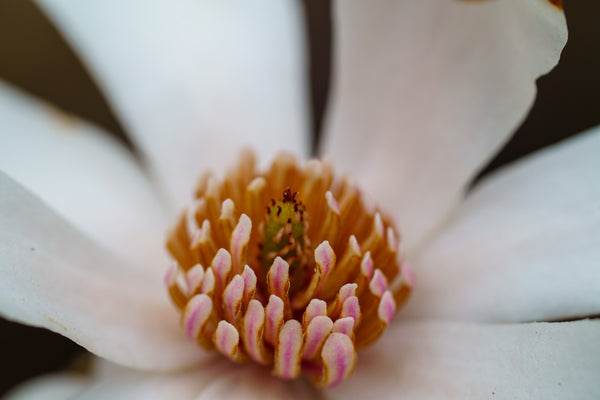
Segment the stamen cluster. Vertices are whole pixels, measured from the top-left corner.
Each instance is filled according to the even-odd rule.
[[[399,252],[399,236],[389,219],[367,205],[351,179],[334,179],[331,166],[326,161],[310,160],[301,166],[290,154],[280,153],[265,173],[257,172],[253,154],[245,151],[236,167],[230,170],[222,181],[206,173],[200,180],[193,203],[186,210],[168,236],[167,247],[174,260],[166,276],[166,282],[172,300],[181,311],[183,328],[189,337],[205,348],[214,349],[236,362],[252,361],[271,367],[274,375],[286,379],[297,378],[302,372],[318,386],[324,387],[337,385],[351,374],[356,362],[356,351],[376,340],[391,321],[397,308],[406,301],[414,284],[412,272],[402,262]]]

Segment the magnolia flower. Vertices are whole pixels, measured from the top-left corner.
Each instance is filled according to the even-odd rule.
[[[520,122],[535,95],[534,79],[554,66],[567,37],[563,12],[548,0],[467,2],[438,0],[387,2],[340,2],[335,9],[336,48],[332,99],[320,149],[338,170],[351,173],[369,196],[391,213],[401,229],[403,251],[419,280],[413,297],[377,343],[359,353],[355,373],[335,389],[317,390],[303,380],[283,381],[271,376],[268,368],[233,364],[215,352],[206,352],[187,339],[161,279],[168,261],[164,252],[164,236],[205,168],[221,169],[231,164],[240,146],[251,145],[264,162],[282,147],[307,158],[308,150],[303,37],[299,6],[291,1],[183,3],[176,8],[169,2],[92,4],[66,0],[40,0],[43,9],[57,22],[97,79],[143,158],[142,163],[101,131],[78,119],[61,117],[49,107],[1,85],[0,208],[0,310],[6,318],[59,332],[104,359],[90,376],[81,378],[65,373],[35,382],[19,394],[83,398],[263,398],[267,397],[380,398],[594,398],[599,396],[600,323],[584,319],[600,311],[599,203],[600,131],[594,130],[518,162],[490,176],[465,195],[466,186]]]

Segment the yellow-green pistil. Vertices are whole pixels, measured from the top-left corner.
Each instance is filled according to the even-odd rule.
[[[290,188],[286,188],[280,201],[272,199],[270,205],[266,207],[267,214],[264,223],[264,239],[259,245],[261,262],[263,267],[263,273],[265,277],[274,260],[278,256],[286,260],[290,267],[290,291],[293,293],[302,288],[309,278],[308,274],[304,273],[309,267],[310,245],[307,235],[307,225],[305,208],[301,201],[296,200],[298,192],[291,192]]]

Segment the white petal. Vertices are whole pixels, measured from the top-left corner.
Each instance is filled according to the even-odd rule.
[[[394,324],[374,346],[360,353],[356,370],[351,377],[337,388],[327,392],[327,398],[336,399],[362,398],[367,399],[486,399],[596,399],[600,394],[600,340],[600,321],[579,321],[568,323],[545,323],[514,325],[468,325],[435,322]]]
[[[563,12],[545,0],[510,0],[477,2],[450,0],[358,1],[338,1],[336,9],[337,41],[332,100],[324,152],[329,154],[338,166],[354,174],[374,198],[394,214],[404,235],[404,242],[409,251],[418,246],[455,206],[467,184],[522,120],[535,95],[534,79],[554,66],[566,39],[566,27]]]
[[[161,374],[141,372],[122,368],[117,369],[118,374],[102,374],[89,379],[85,388],[71,398],[80,400],[111,399],[151,399],[155,400],[168,399],[188,400],[197,399],[255,399],[259,400],[280,399],[310,399],[315,398],[315,390],[305,381],[286,382],[271,376],[269,369],[254,365],[239,366],[220,356],[219,359],[207,361],[192,370],[179,373]]]
[[[553,320],[600,314],[600,128],[538,153],[500,171],[483,182],[467,197],[454,220],[414,263],[418,284],[408,310],[410,316],[454,318],[495,321]]]
[[[164,212],[155,193],[130,153],[101,130],[13,90],[0,81],[0,169],[40,197],[84,233],[112,251],[139,263],[142,268],[162,267],[166,264],[159,261],[163,253],[165,229]]]
[[[305,155],[308,146],[305,86],[304,46],[300,5],[290,0],[238,1],[181,1],[175,7],[171,1],[123,1],[82,2],[75,0],[39,0],[84,58],[135,141],[141,148],[174,202],[179,205],[187,198],[200,174],[206,168],[229,166],[242,144],[250,144],[264,157],[269,157],[283,146]]]
[[[162,281],[151,280],[144,274],[127,267],[126,263],[90,242],[33,196],[0,172],[0,278],[0,314],[12,320],[49,329],[65,336],[96,354],[124,365],[144,369],[169,369],[191,365],[207,355],[187,339],[179,327],[178,314],[168,300]]]
[[[100,377],[89,384],[87,389],[74,398],[78,400],[102,400],[106,399],[117,400],[141,399],[148,400],[174,399],[181,400],[191,400],[214,380],[218,380],[232,364],[220,356],[220,359],[207,360],[196,368],[185,372],[164,374],[142,372],[124,369],[120,370],[118,375],[106,375]]]
[[[285,381],[271,375],[270,369],[254,366],[248,366],[234,369],[232,365],[229,373],[220,377],[220,379],[216,380],[206,387],[196,400],[228,399],[251,400],[304,399],[312,399],[319,398],[319,394],[317,390],[304,380]]]
[[[3,399],[6,400],[58,400],[71,399],[84,389],[89,380],[79,374],[69,373],[59,373],[36,378],[25,382],[9,392]]]

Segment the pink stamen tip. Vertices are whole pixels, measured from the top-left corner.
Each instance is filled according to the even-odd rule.
[[[235,207],[235,206],[234,202],[230,199],[228,198],[222,202],[221,211],[221,215],[224,216],[228,216],[233,215]]]
[[[345,300],[351,296],[354,296],[358,287],[359,286],[355,283],[347,283],[342,286],[339,291],[339,297],[342,304]]]
[[[260,192],[267,184],[265,178],[261,177],[256,177],[248,184],[247,189],[248,191],[253,192]]]
[[[231,270],[232,263],[232,259],[230,254],[226,249],[221,248],[217,252],[211,263],[211,266],[214,271],[216,280],[220,285],[224,285],[227,279],[228,274]]]
[[[290,379],[298,377],[300,373],[300,361],[303,341],[302,338],[302,329],[300,323],[294,319],[290,319],[284,324],[279,333],[279,337],[275,361],[274,374],[284,379]]]
[[[243,336],[244,344],[248,353],[252,359],[260,363],[266,363],[261,350],[262,335],[265,323],[265,311],[261,303],[257,300],[254,299],[249,302],[248,308],[244,317],[244,334]]]
[[[339,204],[333,195],[330,191],[325,192],[325,197],[329,208],[333,210],[336,214],[340,214]]]
[[[351,235],[349,239],[349,245],[351,246],[353,253],[359,256],[359,258],[361,253],[360,249],[360,246],[355,236],[353,235]]]
[[[242,214],[239,219],[238,223],[235,227],[232,233],[230,247],[232,252],[234,263],[235,272],[241,271],[242,265],[242,260],[249,241],[252,229],[252,221],[246,214]]]
[[[247,302],[255,292],[257,283],[257,278],[253,270],[247,265],[245,265],[242,275],[244,282],[244,301]]]
[[[348,317],[352,317],[357,324],[361,315],[360,311],[359,300],[357,296],[351,296],[345,300],[342,307],[341,318]]]
[[[368,279],[371,279],[373,272],[374,267],[373,264],[370,251],[367,251],[363,256],[363,258],[361,262],[361,271],[364,276]]]
[[[275,295],[271,295],[268,302],[266,309],[266,317],[265,336],[265,340],[272,345],[275,345],[277,334],[280,328],[283,323],[284,313],[284,303],[282,299]]]
[[[242,275],[242,276],[244,280],[245,287],[250,288],[255,288],[257,283],[257,279],[256,275],[252,269],[247,265],[245,265]]]
[[[355,322],[354,318],[350,317],[343,317],[345,318],[340,318],[335,321],[333,328],[333,332],[343,333],[344,334],[350,337],[352,335],[354,328]]]
[[[209,220],[207,219],[205,219],[202,223],[201,230],[203,231],[203,235],[208,235],[210,231],[211,227],[211,224]]]
[[[376,269],[372,279],[369,284],[369,287],[372,293],[378,297],[382,297],[384,292],[387,290],[388,283],[386,278],[380,269]]]
[[[225,310],[226,315],[226,319],[230,322],[235,323],[237,313],[239,312],[244,292],[244,281],[241,275],[235,275],[229,283],[225,289],[223,293],[223,303]]]
[[[193,297],[187,304],[184,312],[183,321],[187,335],[192,339],[197,338],[206,322],[212,313],[212,301],[210,297],[204,294],[200,294]]]
[[[201,286],[201,292],[204,293],[211,293],[214,291],[215,287],[215,276],[212,268],[210,268],[206,270]]]
[[[303,359],[310,360],[317,356],[329,334],[332,330],[334,325],[331,319],[326,316],[316,316],[307,326],[305,334],[305,340],[303,352]]]
[[[308,325],[314,317],[321,315],[322,316],[327,315],[327,304],[325,301],[318,299],[312,299],[306,308],[303,317],[303,325]]]
[[[200,204],[200,200],[196,200],[188,206],[186,213],[186,227],[188,235],[190,239],[197,235],[199,228],[196,218],[196,213]]]
[[[232,359],[236,354],[239,343],[239,333],[235,327],[231,324],[221,319],[218,324],[217,328],[215,332],[213,341],[217,349],[222,353]]]
[[[199,228],[190,235],[190,239],[191,245],[193,247],[197,244],[202,240],[202,231]]]
[[[166,274],[165,273],[164,282],[167,287],[168,287],[172,286],[175,282],[178,269],[177,263],[173,262],[169,267]]]
[[[193,235],[191,237],[191,247],[195,247],[200,243],[205,243],[209,240],[210,236],[211,229],[211,225],[209,220],[204,220],[201,227],[194,231]]]
[[[393,251],[397,251],[398,249],[399,244],[394,231],[392,227],[388,227],[387,230],[387,236],[388,248]]]
[[[402,275],[405,281],[409,286],[414,287],[415,287],[416,283],[416,277],[413,270],[408,263],[405,262],[402,266]]]
[[[336,386],[349,376],[353,371],[356,361],[356,352],[352,340],[347,336],[341,333],[331,333],[323,346],[322,355],[324,370],[324,375],[322,385],[328,387]]]
[[[378,318],[387,324],[385,325],[389,325],[393,318],[395,314],[396,309],[396,305],[392,294],[390,291],[386,291],[383,295],[380,301],[378,308]]]
[[[201,264],[197,264],[189,270],[186,275],[186,282],[190,293],[194,292],[201,284],[203,280],[205,272]]]
[[[272,264],[267,276],[269,289],[270,293],[282,298],[287,296],[287,285],[289,281],[289,266],[287,262],[280,257],[276,257]]]
[[[332,248],[328,241],[323,241],[314,251],[315,260],[317,267],[321,269],[322,273],[321,282],[325,280],[332,268],[334,267],[336,259],[335,253]]]
[[[192,247],[196,246],[199,243],[206,243],[208,240],[210,236],[210,232],[211,228],[210,221],[206,220],[204,220],[202,224],[201,228],[200,228],[196,230],[191,238],[191,243]]]

